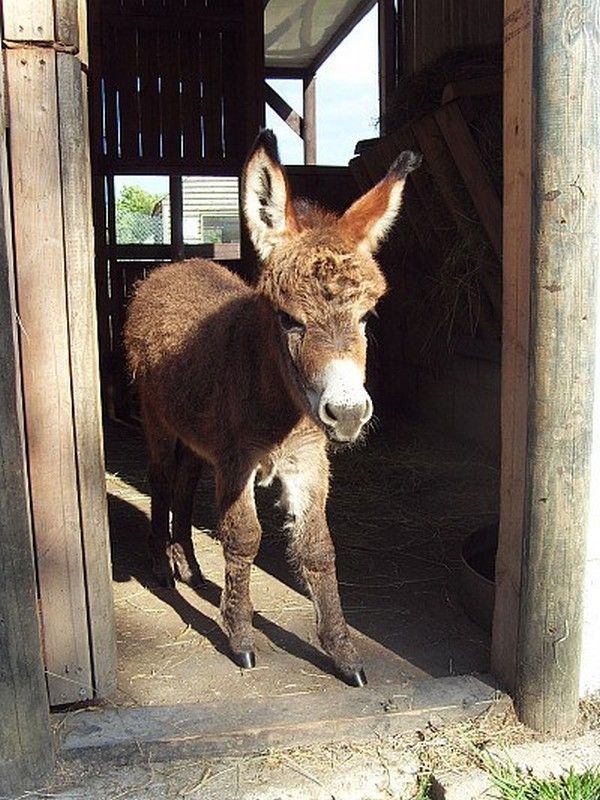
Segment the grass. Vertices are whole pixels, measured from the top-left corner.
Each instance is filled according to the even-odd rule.
[[[417,793],[414,798],[414,800],[430,800],[431,794],[431,775],[422,775],[418,781],[418,786]]]
[[[571,768],[568,773],[556,778],[538,778],[520,769],[511,763],[500,763],[488,760],[486,767],[496,788],[500,793],[501,800],[600,800],[600,769],[590,769],[578,774]]]

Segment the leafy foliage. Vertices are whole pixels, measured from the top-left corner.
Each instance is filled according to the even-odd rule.
[[[140,243],[162,241],[162,217],[155,215],[157,205],[161,199],[161,195],[151,193],[135,185],[126,185],[122,189],[116,202],[116,219],[117,243]]]

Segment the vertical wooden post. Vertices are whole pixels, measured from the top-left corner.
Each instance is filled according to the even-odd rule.
[[[13,795],[33,787],[53,766],[53,751],[38,618],[23,436],[13,274],[13,263],[6,141],[6,122],[4,114],[4,66],[0,63],[0,198],[0,361],[2,365],[2,379],[0,383],[0,562],[0,720],[0,795]]]
[[[513,686],[519,717],[528,725],[547,734],[561,734],[575,727],[578,711],[583,593],[592,425],[592,385],[595,338],[595,283],[600,254],[600,196],[595,185],[600,167],[600,96],[595,83],[600,47],[600,32],[597,25],[600,1],[588,0],[575,6],[546,0],[525,3],[506,0],[505,181],[505,326],[504,333],[502,511],[492,667]],[[521,555],[520,593],[508,550]],[[516,637],[509,629],[518,622]]]
[[[316,164],[317,160],[317,142],[316,119],[316,76],[312,72],[303,77],[303,130],[304,164]]]
[[[88,137],[81,64],[75,53],[79,44],[77,1],[69,0],[4,0],[2,10],[5,25],[15,38],[4,37],[10,122],[11,201],[15,243],[15,263],[27,458],[47,682],[52,705],[72,702],[110,693],[115,685],[116,661],[101,434],[92,253]],[[33,44],[23,34],[31,25],[40,31]],[[46,24],[47,14],[53,15],[53,29]]]
[[[245,142],[244,151],[248,152],[261,127],[265,122],[264,73],[264,5],[253,0],[243,0],[244,8],[244,27],[245,63],[247,67],[243,91],[245,115]],[[248,281],[253,281],[258,273],[258,261],[245,224],[242,224],[240,249],[242,262],[239,268],[242,274]],[[244,220],[243,212],[240,204],[240,219]]]
[[[378,38],[379,60],[379,96],[380,118],[380,135],[387,133],[386,126],[386,117],[396,87],[397,73],[397,25],[395,5],[394,0],[378,0]]]

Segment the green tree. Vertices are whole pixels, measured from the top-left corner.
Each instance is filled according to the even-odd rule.
[[[156,206],[162,198],[161,195],[151,193],[135,185],[127,185],[122,188],[116,203],[116,226],[118,243],[143,243],[149,241],[162,241],[162,215],[155,216]]]

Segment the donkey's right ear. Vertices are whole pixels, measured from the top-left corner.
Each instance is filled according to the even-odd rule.
[[[274,246],[286,236],[298,232],[298,225],[292,203],[287,177],[279,159],[276,137],[271,130],[263,129],[257,138],[245,164],[242,177],[242,205],[251,240],[261,260],[265,261],[269,256]]]

